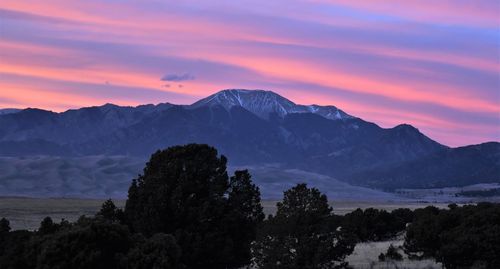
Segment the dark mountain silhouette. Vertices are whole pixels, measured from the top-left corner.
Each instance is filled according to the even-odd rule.
[[[499,167],[498,143],[483,144],[475,154],[465,154],[461,148],[453,149],[440,144],[427,137],[414,127],[406,124],[387,129],[348,114],[334,106],[298,105],[270,91],[224,90],[190,105],[159,104],[134,107],[122,107],[110,104],[57,113],[38,109],[28,109],[0,116],[0,156],[24,156],[37,155],[64,156],[121,155],[138,157],[146,159],[152,152],[174,145],[192,143],[206,143],[214,146],[230,158],[232,165],[250,165],[278,164],[284,168],[296,168],[332,176],[345,181],[368,186],[385,188],[415,186],[419,187],[436,186],[450,186],[484,182],[500,182]],[[477,170],[474,176],[464,170],[464,163],[468,163],[470,170]],[[457,180],[457,174],[461,174],[464,180]]]
[[[478,145],[474,145],[450,149],[445,149],[423,157],[411,161],[370,169],[351,176],[351,182],[360,185],[364,185],[383,189],[408,188],[439,188],[451,186],[464,186],[479,183],[495,183],[499,182],[500,172],[500,143],[490,142]]]
[[[0,109],[0,115],[4,115],[14,113],[16,113],[22,110],[20,109],[10,108],[6,108],[4,109]]]

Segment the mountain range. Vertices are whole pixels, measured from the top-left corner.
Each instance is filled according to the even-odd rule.
[[[272,164],[283,169],[298,169],[329,176],[351,184],[373,188],[392,190],[399,188],[421,188],[461,186],[479,183],[500,182],[500,143],[494,142],[457,148],[451,148],[441,144],[424,135],[415,127],[405,124],[388,129],[348,114],[334,106],[299,105],[273,92],[260,90],[234,90],[221,91],[198,101],[191,105],[178,105],[167,103],[126,107],[110,104],[67,111],[60,113],[31,108],[20,110],[0,110],[0,156],[7,158],[25,158],[29,157],[46,158],[80,158],[90,156],[116,156],[146,160],[153,151],[177,144],[196,143],[206,143],[216,147],[235,166],[263,166]],[[0,170],[0,185],[2,180],[2,174]]]

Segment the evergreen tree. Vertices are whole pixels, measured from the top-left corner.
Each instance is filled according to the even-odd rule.
[[[51,234],[57,231],[58,229],[58,225],[53,222],[52,218],[48,217],[47,217],[43,219],[38,230],[38,233],[42,235]]]
[[[263,269],[277,268],[296,269],[339,268],[348,266],[344,261],[346,256],[353,252],[355,242],[349,234],[344,234],[341,230],[331,226],[332,209],[328,204],[327,197],[314,188],[307,188],[306,184],[300,184],[289,190],[285,191],[283,201],[278,203],[276,216],[268,218],[258,239],[254,246],[253,251],[256,265]]]
[[[181,261],[181,250],[173,236],[159,233],[150,238],[146,239],[138,235],[135,236],[134,239],[136,246],[130,250],[122,263],[122,268],[135,269],[181,269],[185,268]]]
[[[250,262],[249,252],[249,243],[254,237],[256,224],[262,219],[262,209],[259,204],[260,194],[255,186],[251,182],[247,172],[237,173],[230,183],[226,170],[227,159],[223,156],[219,157],[216,149],[206,145],[191,144],[189,145],[172,147],[166,150],[155,152],[147,164],[142,175],[132,182],[125,208],[126,218],[133,232],[139,232],[149,237],[156,233],[174,234],[183,254],[183,262],[190,268],[237,268]]]
[[[384,210],[370,208],[363,210],[358,208],[354,211],[347,214],[343,217],[343,227],[357,236],[358,240],[362,242],[369,241],[378,241],[388,239],[393,237],[405,230],[407,223],[411,222],[413,218],[413,212],[408,209],[396,209],[390,213]]]
[[[41,249],[39,251],[26,256],[40,264],[37,268],[51,268],[98,269],[119,268],[121,257],[125,256],[132,244],[127,227],[121,225],[104,222],[95,221],[88,225],[82,226],[73,226],[70,228],[62,230],[47,237],[41,238],[39,247],[33,246],[29,248],[33,250]]]
[[[124,220],[124,214],[122,210],[116,207],[112,200],[108,199],[103,203],[101,208],[100,210],[96,215],[97,217],[101,217],[105,220],[112,222],[123,222]]]
[[[7,219],[3,218],[1,219],[0,220],[0,234],[8,233],[11,230],[10,223]]]
[[[491,203],[479,203],[476,205],[467,205],[460,207],[453,205],[449,206],[449,210],[441,209],[430,207],[415,210],[415,219],[407,230],[404,247],[407,254],[414,257],[434,257],[438,262],[442,262],[445,267],[450,269],[461,268],[500,268],[500,226],[500,205]]]
[[[33,233],[29,231],[23,230],[14,230],[16,231],[11,231],[3,235],[0,232],[0,268],[5,269],[30,269],[35,268],[36,257],[28,254],[33,253],[37,249],[29,244],[33,237]]]
[[[247,170],[236,171],[234,176],[231,176],[228,193],[228,205],[229,209],[226,218],[225,223],[229,228],[229,232],[233,242],[233,249],[231,265],[236,267],[240,267],[248,263],[251,258],[251,253],[250,249],[252,241],[255,241],[257,225],[262,222],[264,218],[263,209],[261,205],[260,194],[259,188],[251,182],[251,176]]]

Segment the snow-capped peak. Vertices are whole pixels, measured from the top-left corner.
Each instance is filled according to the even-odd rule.
[[[268,119],[269,115],[273,113],[281,117],[291,113],[312,113],[317,114],[329,119],[335,120],[353,118],[351,116],[333,106],[325,106],[311,105],[307,106],[303,105],[299,105],[271,91],[257,90],[233,89],[228,89],[216,93],[198,101],[189,107],[194,108],[205,106],[210,106],[219,105],[229,110],[232,106],[240,106],[262,118]]]

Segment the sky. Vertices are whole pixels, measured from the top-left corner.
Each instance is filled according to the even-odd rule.
[[[131,105],[168,102],[187,105],[222,89],[238,88],[271,90],[299,104],[335,105],[348,113],[387,128],[403,123],[412,124],[433,139],[452,147],[500,140],[500,2],[451,0],[422,1],[274,0],[203,1],[199,0],[172,1],[168,0],[85,0],[2,0],[0,6],[0,108],[13,107],[17,108],[34,107],[56,111],[108,103]]]

